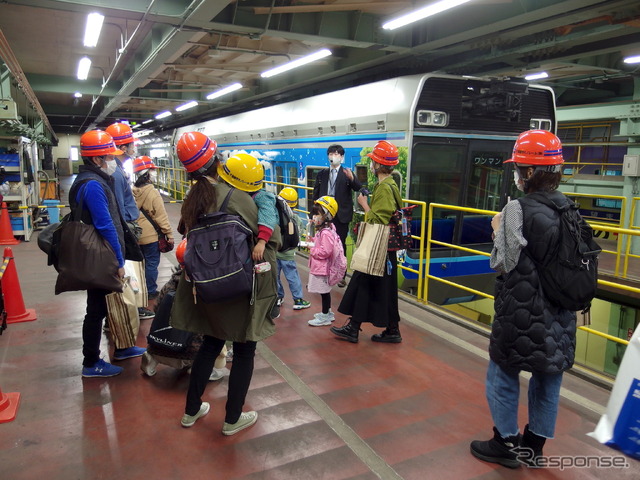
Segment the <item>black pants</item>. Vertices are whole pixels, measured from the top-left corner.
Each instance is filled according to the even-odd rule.
[[[240,416],[250,384],[253,372],[255,352],[257,343],[252,341],[248,341],[244,343],[233,342],[233,360],[229,380],[226,408],[225,422],[232,424],[237,422]],[[205,335],[203,339],[203,343],[195,357],[192,367],[186,402],[185,413],[189,415],[195,415],[199,410],[202,402],[201,398],[209,381],[215,361],[225,344],[225,340]]]
[[[87,290],[87,307],[82,329],[83,345],[83,366],[88,367],[92,367],[100,358],[100,346],[102,331],[103,321],[107,315],[106,295],[111,292],[106,290],[96,289]]]

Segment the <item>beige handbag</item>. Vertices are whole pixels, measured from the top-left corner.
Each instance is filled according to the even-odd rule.
[[[125,275],[131,277],[130,284],[135,294],[136,302],[138,307],[148,307],[148,292],[146,284],[144,261],[138,262],[129,260],[125,260]]]
[[[135,345],[140,324],[136,300],[136,296],[129,282],[129,278],[125,277],[123,281],[123,292],[114,292],[106,295],[106,299],[108,312],[108,322],[111,336],[117,349],[122,349],[131,347]]]
[[[389,225],[375,224],[361,222],[359,226],[356,248],[351,261],[351,269],[357,271],[371,275],[382,277],[385,271],[386,265],[389,236]]]

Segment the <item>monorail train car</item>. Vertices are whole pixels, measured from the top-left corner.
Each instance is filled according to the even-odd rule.
[[[517,135],[531,128],[540,128],[556,132],[554,93],[549,87],[531,85],[520,79],[486,79],[435,74],[420,74],[389,79],[179,128],[174,133],[175,141],[184,132],[197,130],[216,140],[224,156],[239,152],[249,153],[262,160],[268,180],[284,183],[312,187],[317,171],[328,166],[326,151],[331,144],[341,144],[345,150],[344,166],[353,169],[360,180],[372,190],[372,178],[368,176],[368,154],[378,140],[387,140],[398,146],[401,158],[395,177],[405,198],[416,200],[488,210],[501,210],[509,196],[516,197],[511,165],[502,163],[510,157]],[[431,274],[492,294],[494,272],[489,267],[488,257],[469,254],[447,248],[435,248],[428,268]],[[434,212],[433,239],[485,251],[491,250],[491,216],[458,212],[444,208]],[[460,289],[436,282],[431,282],[429,300],[441,304],[472,300],[473,296]],[[402,270],[401,288],[411,292],[417,286],[417,275]],[[405,264],[417,270],[419,253],[417,247],[406,253]],[[305,190],[299,190],[302,208],[307,205]],[[415,215],[412,227],[414,234],[418,234],[419,220]]]

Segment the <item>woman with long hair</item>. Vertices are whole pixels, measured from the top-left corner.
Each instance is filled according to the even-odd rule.
[[[179,280],[172,311],[172,327],[203,334],[203,343],[194,360],[187,395],[185,411],[181,421],[182,427],[191,427],[200,418],[209,412],[210,404],[202,399],[215,362],[227,339],[233,342],[233,359],[229,380],[225,419],[222,430],[223,435],[232,435],[254,424],[259,416],[255,411],[242,412],[252,376],[257,342],[275,333],[275,325],[270,314],[276,302],[276,251],[281,238],[277,229],[267,244],[264,253],[264,260],[270,263],[271,269],[266,275],[256,275],[253,303],[248,295],[217,303],[205,303],[194,298],[193,285],[184,272]],[[216,143],[200,132],[190,132],[182,135],[176,146],[178,158],[195,182],[182,204],[180,233],[184,234],[197,225],[200,215],[217,211],[229,194],[226,212],[240,216],[257,237],[258,231],[258,209],[251,196],[242,191],[235,189],[221,179],[219,173],[223,168],[216,154]],[[234,177],[242,174],[237,171]]]

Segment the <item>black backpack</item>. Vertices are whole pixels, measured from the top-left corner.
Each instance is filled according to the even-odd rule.
[[[233,187],[225,198],[218,212],[201,215],[197,224],[187,234],[187,245],[184,257],[185,268],[190,281],[194,283],[197,299],[205,303],[212,303],[230,300],[239,296],[252,294],[253,285],[253,262],[251,256],[253,244],[253,233],[240,216],[226,213],[227,204],[235,189]]]
[[[281,252],[287,251],[297,247],[299,243],[299,233],[297,223],[293,217],[295,214],[284,199],[276,195],[276,203],[279,219],[279,223],[282,239],[282,245],[279,250]]]
[[[571,311],[588,311],[592,300],[595,296],[597,288],[598,268],[598,255],[602,249],[593,239],[592,229],[580,215],[578,211],[578,206],[568,198],[567,204],[561,207],[557,205],[543,194],[535,193],[527,196],[559,212],[560,221],[558,242],[548,260],[545,264],[539,263],[530,256],[536,265],[543,291],[552,304]],[[519,199],[521,205],[523,209],[523,215],[526,216],[526,203]]]
[[[159,304],[147,338],[148,344],[154,346],[174,352],[178,353],[186,351],[193,341],[194,333],[174,328],[170,326],[170,316],[173,303],[175,296],[175,289],[166,293]]]

